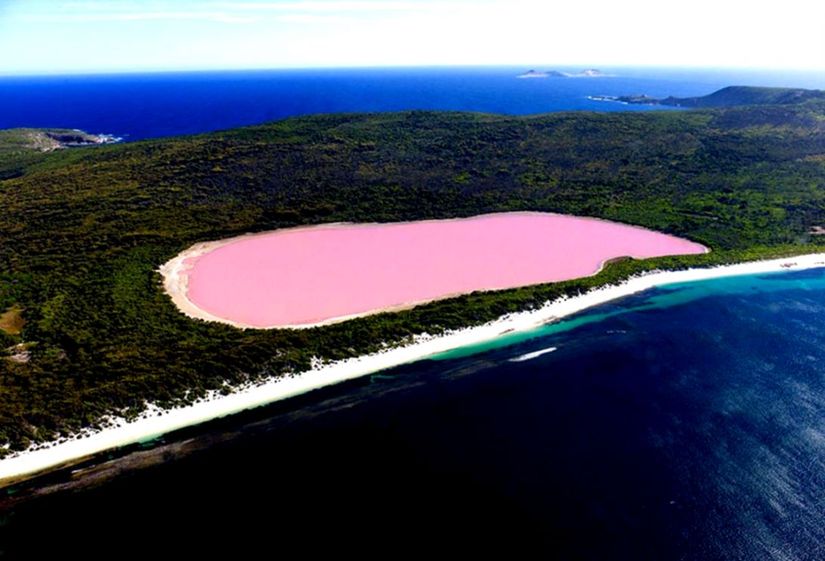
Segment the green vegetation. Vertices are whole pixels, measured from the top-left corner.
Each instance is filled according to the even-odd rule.
[[[27,165],[36,161],[39,152],[49,152],[71,146],[79,146],[112,142],[110,138],[93,135],[80,131],[68,129],[43,129],[20,128],[0,130],[0,180],[16,177],[22,174]]]
[[[674,106],[692,108],[713,108],[734,107],[758,105],[779,105],[798,104],[812,101],[825,102],[825,91],[796,88],[774,88],[743,86],[729,86],[705,96],[684,98],[670,97],[659,99],[643,95],[620,96],[616,98],[606,98],[632,104]]]
[[[0,311],[22,310],[22,331],[0,331],[0,349],[25,342],[31,358],[27,363],[0,358],[0,440],[13,450],[99,423],[106,413],[136,415],[148,400],[164,405],[189,402],[211,389],[307,369],[313,356],[333,360],[365,353],[424,331],[432,332],[478,323],[648,269],[737,261],[821,250],[822,236],[810,236],[811,228],[825,224],[825,102],[811,101],[800,104],[665,113],[561,114],[520,118],[476,114],[411,112],[389,114],[314,116],[208,135],[44,153],[20,147],[0,150]],[[493,293],[476,293],[391,314],[383,314],[311,330],[240,331],[227,326],[194,321],[180,314],[161,290],[157,267],[193,243],[254,231],[328,221],[389,221],[466,216],[489,212],[531,209],[594,216],[641,225],[690,238],[714,248],[712,254],[641,262],[621,259],[594,278]]]
[[[706,96],[687,98],[678,98],[670,97],[663,100],[663,104],[687,107],[707,108],[714,107],[727,107],[751,105],[771,105],[796,104],[812,100],[825,101],[825,92],[818,90],[812,90],[797,88],[774,88],[743,86],[729,86]]]

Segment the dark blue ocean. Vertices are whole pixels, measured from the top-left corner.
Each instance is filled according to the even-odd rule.
[[[807,561],[825,559],[825,269],[670,285],[595,308],[557,324],[332,387],[138,447],[122,457],[42,480],[33,489],[21,487],[1,501],[0,545],[7,554],[102,557],[116,554],[257,557],[344,555],[385,559],[403,556],[589,560],[748,560]],[[530,353],[556,348],[533,359]]]
[[[520,115],[567,110],[647,110],[651,108],[587,100],[590,95],[648,94],[655,97],[705,95],[727,85],[765,85],[825,88],[825,75],[812,73],[765,71],[640,69],[603,68],[613,76],[594,78],[515,79],[525,68],[408,68],[402,69],[288,70],[27,77],[0,77],[0,128],[23,127],[64,127],[114,135],[129,140],[206,132],[314,113],[390,111],[412,109],[458,110]]]

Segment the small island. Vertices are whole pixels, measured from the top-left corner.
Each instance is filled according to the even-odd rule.
[[[597,69],[586,69],[576,73],[567,73],[555,70],[541,71],[531,69],[524,73],[517,76],[517,78],[564,78],[587,77],[603,77],[608,75]]]
[[[539,78],[562,77],[566,77],[566,75],[560,72],[556,71],[538,71],[532,69],[516,77],[522,79]]]
[[[597,69],[585,69],[579,73],[572,76],[581,77],[603,77],[608,75]]]

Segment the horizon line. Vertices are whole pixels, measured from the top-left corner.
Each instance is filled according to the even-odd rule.
[[[92,76],[165,74],[289,71],[380,70],[451,69],[536,69],[549,70],[555,68],[627,69],[632,70],[640,69],[688,71],[728,71],[751,72],[785,72],[797,74],[806,74],[822,72],[823,68],[784,67],[676,65],[672,66],[656,64],[619,64],[545,63],[535,63],[469,64],[407,64],[391,65],[387,64],[341,65],[336,66],[326,65],[253,67],[221,67],[211,68],[205,67],[104,69],[40,70],[32,72],[26,71],[8,71],[0,70],[0,78],[77,77]]]

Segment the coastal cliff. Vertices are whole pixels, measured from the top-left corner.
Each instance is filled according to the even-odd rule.
[[[14,150],[34,150],[42,152],[50,152],[59,149],[117,143],[120,139],[112,135],[104,134],[92,134],[76,129],[53,129],[21,128],[19,129],[8,129],[0,131],[0,151],[7,152]]]

